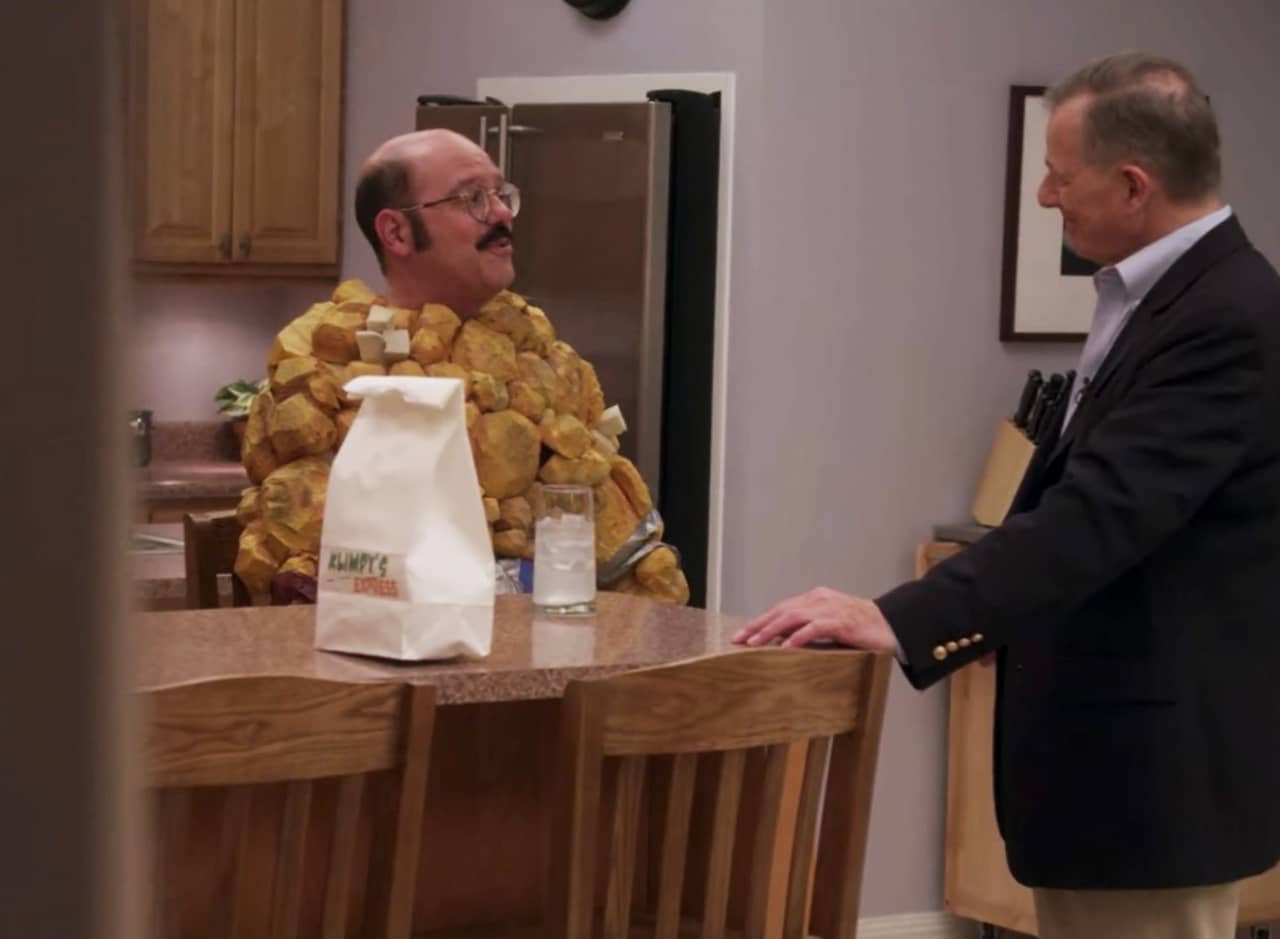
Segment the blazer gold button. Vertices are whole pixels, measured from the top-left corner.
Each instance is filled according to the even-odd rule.
[[[947,651],[943,646],[939,645],[933,649],[933,655],[935,659],[940,661],[945,659],[948,655]]]
[[[959,647],[958,643],[954,641],[946,643],[946,648],[948,652],[953,653],[958,651]]]
[[[982,633],[974,633],[971,640],[975,643],[979,643],[983,641],[984,637]]]
[[[961,638],[958,642],[959,647],[964,648],[968,648],[971,644],[971,640],[966,637],[965,638]]]

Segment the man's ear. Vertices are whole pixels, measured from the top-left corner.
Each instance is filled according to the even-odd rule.
[[[1145,204],[1150,198],[1157,186],[1154,178],[1147,169],[1136,163],[1125,163],[1120,170],[1126,186],[1126,200],[1130,206],[1137,208]]]
[[[412,235],[407,218],[402,212],[390,209],[382,209],[375,218],[374,227],[385,253],[401,257],[407,256],[413,251]]]

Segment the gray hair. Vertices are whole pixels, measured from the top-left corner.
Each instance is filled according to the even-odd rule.
[[[1193,202],[1217,193],[1221,179],[1220,139],[1216,120],[1208,99],[1188,69],[1172,60],[1140,52],[1122,52],[1090,63],[1051,88],[1045,97],[1052,110],[1081,95],[1093,96],[1084,118],[1082,147],[1085,159],[1094,165],[1107,166],[1126,160],[1138,163],[1158,178],[1171,199],[1178,203]]]

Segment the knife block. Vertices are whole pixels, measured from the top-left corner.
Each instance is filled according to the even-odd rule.
[[[991,449],[976,492],[971,511],[974,520],[981,525],[995,527],[1004,521],[1035,453],[1035,445],[1011,421],[1004,419],[997,427]]]

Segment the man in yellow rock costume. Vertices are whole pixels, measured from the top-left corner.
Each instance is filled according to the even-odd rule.
[[[362,167],[355,197],[356,217],[385,275],[386,293],[377,295],[360,281],[347,281],[280,331],[269,354],[267,387],[253,401],[241,456],[253,486],[244,492],[238,511],[243,530],[234,570],[256,598],[295,599],[313,596],[329,465],[355,418],[359,405],[342,390],[348,379],[364,374],[451,377],[465,382],[467,426],[496,557],[532,558],[532,525],[543,483],[583,483],[595,489],[597,569],[605,576],[623,572],[605,588],[685,604],[689,590],[674,550],[660,542],[661,531],[647,486],[633,464],[616,452],[624,425],[616,409],[608,409],[594,368],[557,336],[546,314],[507,289],[514,278],[512,225],[520,199],[484,151],[462,135],[434,129],[396,137],[379,147]]]

